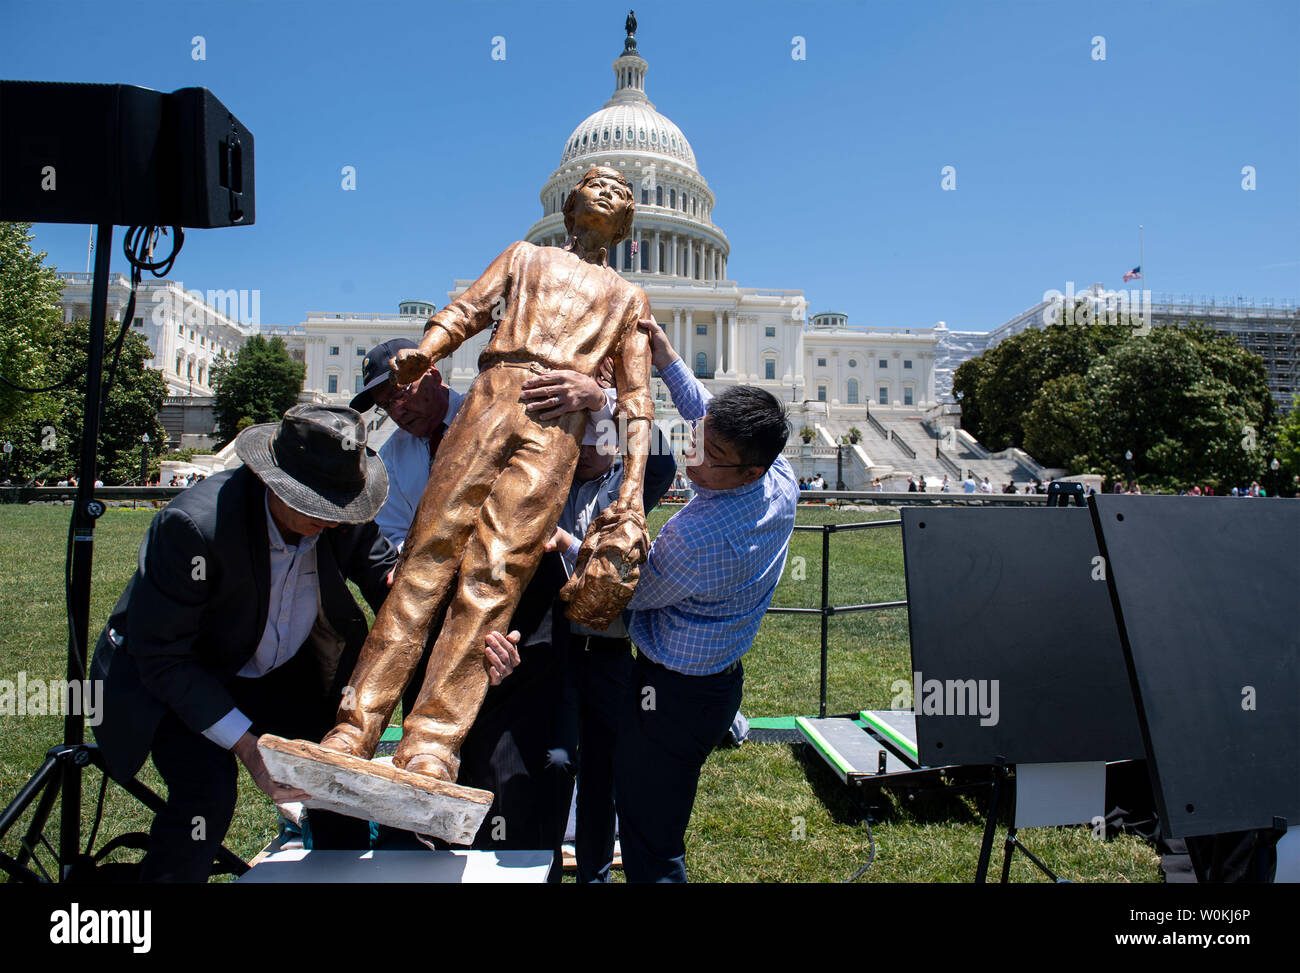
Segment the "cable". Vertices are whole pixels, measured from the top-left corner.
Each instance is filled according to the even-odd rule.
[[[153,251],[160,234],[167,234],[167,228],[133,226],[128,229],[123,241],[123,252],[131,267],[131,289],[119,334],[112,348],[113,356],[108,375],[103,387],[100,408],[101,417],[107,404],[126,334],[134,317],[137,289],[142,277],[142,271],[147,270],[155,277],[162,278],[169,273],[183,246],[184,238],[183,227],[172,226],[173,247],[165,259],[153,261]]]
[[[183,246],[184,234],[181,226],[173,226],[173,248],[164,260],[153,261],[153,249],[160,233],[166,233],[166,228],[133,226],[128,229],[123,244],[124,254],[131,267],[131,289],[119,334],[112,347],[113,356],[108,376],[103,385],[99,405],[99,415],[101,419],[107,404],[122,347],[133,317],[137,289],[142,277],[141,270],[147,270],[155,276],[162,277],[169,272]],[[76,517],[70,518],[65,563],[65,602],[72,659],[76,661],[78,670],[74,675],[84,683],[87,675],[77,634],[73,605],[72,558]]]
[[[849,879],[845,880],[844,884],[850,884],[856,882],[868,870],[876,855],[876,847],[869,820],[864,820],[869,841],[869,855],[868,859]]]

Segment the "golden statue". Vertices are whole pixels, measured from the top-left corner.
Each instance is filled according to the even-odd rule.
[[[587,170],[562,207],[569,238],[563,249],[516,242],[502,252],[464,294],[431,317],[419,348],[402,350],[393,363],[395,383],[409,383],[481,330],[496,328],[479,361],[480,371],[443,441],[402,552],[393,585],[361,652],[333,730],[319,744],[263,742],[281,750],[416,787],[455,780],[459,750],[490,685],[482,649],[488,632],[506,630],[520,596],[534,572],[566,499],[588,414],[583,410],[542,422],[526,410],[520,394],[523,383],[545,369],[569,369],[596,376],[603,358],[613,359],[619,427],[626,423],[626,471],[618,499],[597,518],[584,541],[579,568],[563,593],[571,618],[602,628],[628,601],[649,547],[641,498],[653,407],[649,391],[649,337],[636,324],[651,315],[647,296],[608,266],[606,256],[631,230],[635,207],[630,187],[617,170],[601,167]],[[432,649],[416,705],[405,716],[402,739],[390,769],[368,763],[425,647],[431,623],[445,604],[448,613]],[[440,785],[431,790],[483,804],[485,792]]]

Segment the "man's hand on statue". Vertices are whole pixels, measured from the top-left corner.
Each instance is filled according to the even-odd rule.
[[[491,686],[499,685],[505,677],[509,675],[520,662],[517,645],[521,637],[519,631],[511,631],[508,636],[503,636],[498,632],[492,631],[485,637],[485,655]]]
[[[246,768],[257,787],[265,793],[277,804],[306,801],[311,795],[305,791],[276,782],[272,777],[257,747],[257,736],[247,731],[234,745],[233,751]]]
[[[665,331],[653,318],[638,319],[638,327],[649,335],[651,347],[651,362],[653,366],[661,371],[679,357],[672,348]]]
[[[566,370],[550,370],[526,381],[522,386],[521,396],[530,415],[541,421],[547,421],[580,409],[599,410],[605,403],[605,396],[595,379],[576,371]]]
[[[407,385],[416,381],[429,370],[432,363],[428,355],[417,348],[407,348],[398,351],[394,357],[391,366],[395,382],[399,385]]]
[[[558,550],[562,551],[566,551],[573,545],[575,538],[568,532],[557,526],[555,527],[551,536],[545,541],[543,546],[545,551],[550,552]]]
[[[598,383],[604,388],[611,388],[615,386],[614,366],[613,359],[608,356],[602,359],[598,370],[597,379]]]

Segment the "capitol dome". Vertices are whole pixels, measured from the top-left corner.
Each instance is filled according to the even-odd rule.
[[[610,166],[620,171],[631,186],[636,207],[632,233],[610,256],[610,265],[627,275],[644,275],[711,282],[725,280],[729,246],[726,236],[711,220],[716,199],[699,170],[694,151],[679,127],[655,108],[646,95],[645,80],[649,65],[637,52],[635,34],[629,33],[622,53],[612,64],[617,85],[607,103],[576,126],[563,145],[559,165],[539,192],[544,215],[529,229],[526,239],[534,244],[562,246],[568,241],[562,213],[563,202],[583,173],[593,166]]]
[[[620,149],[664,156],[698,171],[694,154],[685,136],[673,122],[655,110],[651,103],[620,103],[613,100],[583,121],[573,132],[566,144],[561,161],[561,165],[594,152]]]

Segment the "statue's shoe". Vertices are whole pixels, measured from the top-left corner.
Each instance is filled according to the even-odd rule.
[[[452,783],[455,783],[456,773],[444,761],[431,754],[417,754],[402,762],[400,755],[394,757],[394,765],[409,772]]]
[[[323,749],[363,759],[368,759],[373,755],[373,751],[367,752],[361,732],[357,728],[345,723],[337,726],[322,739],[319,745]]]

